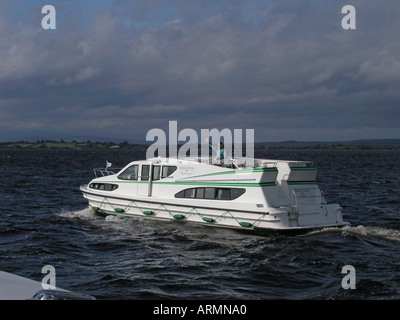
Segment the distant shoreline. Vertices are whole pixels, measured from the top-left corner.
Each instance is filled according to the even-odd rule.
[[[124,142],[120,143],[110,142],[95,142],[89,141],[81,142],[75,141],[67,142],[63,140],[58,141],[50,140],[39,140],[35,142],[22,141],[12,142],[0,142],[0,149],[5,150],[35,150],[39,149],[68,150],[93,150],[116,149],[122,149],[143,150],[147,149],[150,145]],[[287,143],[274,143],[272,146],[267,143],[255,143],[255,150],[400,150],[400,144],[375,144],[371,143],[367,144],[355,144],[333,143],[325,142],[327,143],[310,143],[310,145],[287,145]]]
[[[57,141],[51,140],[39,140],[35,142],[22,141],[12,142],[0,142],[0,149],[28,149],[32,150],[37,149],[54,149],[77,150],[86,149],[88,150],[93,149],[97,150],[98,149],[144,149],[149,146],[139,144],[135,144],[126,142],[119,143],[109,142],[94,142],[90,141],[82,142],[73,141],[69,142],[65,142],[64,140]]]

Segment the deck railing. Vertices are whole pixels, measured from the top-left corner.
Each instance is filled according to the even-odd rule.
[[[99,177],[113,175],[120,171],[123,168],[94,168],[93,170],[96,177],[97,178]]]
[[[185,157],[181,158],[175,158],[175,160],[196,162],[214,165],[220,165],[237,169],[261,168],[271,168],[277,166],[278,161],[272,160],[258,159],[242,157],[236,158],[225,159],[224,161],[210,157]]]
[[[292,195],[292,204],[293,206],[297,206],[301,204],[326,204],[327,202],[324,193],[318,188],[313,187],[315,188],[306,188],[294,189]]]

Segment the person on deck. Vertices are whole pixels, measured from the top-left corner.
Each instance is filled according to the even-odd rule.
[[[224,164],[224,160],[226,159],[226,153],[225,151],[223,142],[219,142],[216,147],[210,143],[208,138],[205,139],[205,141],[210,144],[209,145],[216,153],[216,160],[219,160],[221,164]]]

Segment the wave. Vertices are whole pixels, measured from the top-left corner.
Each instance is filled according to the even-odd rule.
[[[343,236],[352,235],[359,235],[380,238],[392,241],[400,242],[400,230],[383,228],[379,227],[372,227],[360,225],[355,227],[347,226],[340,228],[326,228],[319,230],[310,232],[302,236],[306,237],[309,236],[322,234],[333,233],[339,233]]]
[[[379,227],[371,227],[359,225],[360,226],[354,227],[349,227],[347,226],[342,229],[342,235],[353,234],[382,238],[387,240],[396,241],[400,242],[400,230],[383,228]]]
[[[385,239],[387,240],[400,242],[400,230],[377,227],[373,227],[367,226],[359,225],[355,227],[350,226],[346,226],[341,228],[336,227],[324,228],[320,230],[312,231],[302,235],[297,236],[300,237],[305,237],[333,233],[339,233],[343,236],[352,235],[357,235],[373,237]],[[64,210],[58,213],[58,216],[66,218],[76,218],[84,220],[92,220],[99,219],[93,212],[89,207],[84,209],[75,211]],[[112,221],[122,223],[124,224],[125,219],[117,216],[106,216],[104,220],[107,221]]]
[[[89,208],[85,208],[85,209],[74,211],[67,210],[63,210],[56,214],[60,217],[67,218],[77,218],[85,220],[89,220],[96,219],[96,217],[93,212]]]

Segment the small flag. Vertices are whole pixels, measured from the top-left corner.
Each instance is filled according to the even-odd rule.
[[[111,163],[106,160],[106,169],[112,166],[112,163]]]

